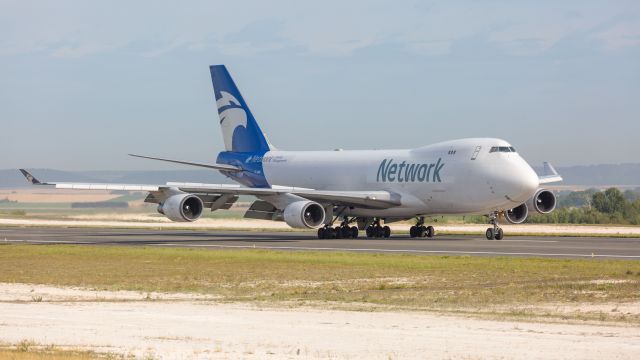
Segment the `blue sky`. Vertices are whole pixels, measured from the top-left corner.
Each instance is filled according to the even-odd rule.
[[[309,1],[193,1],[189,2],[153,1],[0,1],[0,168],[41,167],[75,170],[124,169],[166,169],[174,166],[126,157],[129,152],[211,162],[223,147],[208,71],[209,64],[226,64],[263,129],[278,148],[295,150],[344,148],[351,149],[414,147],[447,139],[477,136],[501,137],[511,142],[533,166],[547,160],[557,165],[640,162],[640,1]]]

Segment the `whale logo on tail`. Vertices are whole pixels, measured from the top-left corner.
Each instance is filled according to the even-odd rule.
[[[224,65],[215,65],[210,67],[211,76],[215,95],[217,108],[220,119],[220,123],[226,150],[232,152],[255,153],[261,155],[270,150],[269,144],[247,105]]]
[[[221,98],[216,101],[220,119],[220,124],[226,149],[233,151],[233,145],[234,133],[237,129],[239,134],[246,132],[247,128],[247,113],[241,106],[239,101],[232,95],[224,91],[221,91]],[[237,128],[241,126],[241,130]]]

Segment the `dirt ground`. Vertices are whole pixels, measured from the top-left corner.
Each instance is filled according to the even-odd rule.
[[[0,192],[0,199],[6,199],[10,201],[17,201],[21,203],[57,203],[80,202],[97,202],[110,200],[118,197],[120,195],[115,195],[108,191],[91,191],[83,192],[55,189],[40,189],[36,190],[30,189],[2,189]]]
[[[401,312],[358,312],[310,309],[263,308],[247,304],[223,303],[199,295],[125,292],[113,292],[23,284],[0,284],[0,342],[16,343],[26,339],[45,345],[50,344],[164,359],[186,358],[191,359],[227,358],[260,359],[415,359],[434,358],[457,359],[548,359],[569,358],[592,359],[636,359],[640,353],[640,328],[622,325],[566,324],[484,320],[425,313]]]

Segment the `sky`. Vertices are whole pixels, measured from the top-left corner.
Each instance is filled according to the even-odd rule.
[[[208,67],[212,64],[226,64],[262,129],[278,149],[291,150],[412,148],[444,140],[468,137],[498,137],[509,141],[534,166],[548,160],[556,166],[640,162],[640,1],[539,1],[186,1],[58,1],[0,0],[0,169],[21,167],[90,170],[170,169],[179,166],[128,157],[127,152],[211,163],[223,146]]]

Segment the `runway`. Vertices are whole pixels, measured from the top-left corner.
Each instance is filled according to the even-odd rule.
[[[440,235],[431,239],[425,238],[413,239],[406,235],[395,235],[388,239],[317,239],[314,233],[308,232],[209,231],[123,229],[105,228],[30,228],[6,227],[0,229],[0,244],[63,244],[176,247],[206,249],[264,249],[294,251],[347,251],[403,254],[493,256],[572,258],[617,259],[640,260],[640,238],[580,237],[556,237],[508,236],[502,240],[486,240],[483,235]]]

